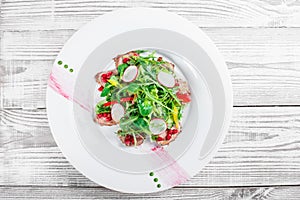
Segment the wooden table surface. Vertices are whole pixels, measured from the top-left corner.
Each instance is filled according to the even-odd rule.
[[[117,1],[103,0],[99,1],[93,0],[1,0],[0,5],[0,153],[0,199],[129,199],[276,199],[281,200],[300,199],[300,0],[252,0],[248,1],[232,0],[145,0]],[[73,168],[64,157],[54,141],[50,131],[46,114],[45,99],[47,80],[54,59],[68,38],[83,25],[98,16],[116,9],[137,6],[163,8],[185,17],[203,29],[218,47],[225,58],[231,75],[234,93],[234,102],[233,117],[230,129],[222,146],[214,158],[204,169],[188,182],[172,189],[159,193],[143,195],[123,194],[103,188],[90,181]]]

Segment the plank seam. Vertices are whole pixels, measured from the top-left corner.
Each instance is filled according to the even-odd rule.
[[[275,187],[299,187],[300,185],[300,184],[288,184],[284,185],[280,184],[281,185],[248,185],[230,186],[177,186],[172,188],[177,189],[223,189],[242,188],[256,188]],[[0,188],[10,187],[13,188],[54,188],[85,188],[90,189],[105,188],[105,187],[98,185],[100,186],[56,186],[38,185],[0,185]]]
[[[296,105],[236,105],[232,107],[235,108],[270,108],[274,107],[285,108],[300,107],[300,105],[294,104]],[[48,108],[44,107],[36,107],[38,108],[30,107],[26,108],[16,107],[2,107],[0,110],[30,110],[45,110]]]
[[[287,26],[279,26],[275,27],[263,26],[226,26],[222,27],[216,26],[198,26],[199,28],[204,29],[239,29],[243,28],[248,29],[299,29],[300,27],[300,26],[295,26],[291,27]],[[80,27],[78,28],[63,28],[45,29],[33,29],[29,30],[23,29],[19,30],[13,29],[5,29],[1,30],[1,26],[0,25],[0,30],[4,32],[14,32],[12,33],[18,32],[22,32],[22,33],[26,32],[30,32],[47,31],[76,31],[80,29]],[[88,22],[87,23],[83,23],[83,25],[87,24]]]

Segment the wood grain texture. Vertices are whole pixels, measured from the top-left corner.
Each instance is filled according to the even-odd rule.
[[[300,28],[201,28],[213,41],[219,49],[221,53],[225,58],[227,62],[242,63],[256,63],[260,64],[284,62],[291,62],[300,61],[300,41],[299,36],[300,32]],[[74,34],[76,30],[67,30],[36,31],[18,31],[14,32],[8,31],[3,31],[2,35],[1,50],[1,60],[34,60],[53,61],[67,40]]]
[[[234,92],[234,106],[272,105],[300,105],[300,28],[285,29],[263,28],[205,28],[204,31],[209,35],[219,48],[221,52],[224,56],[231,74]],[[0,55],[0,79],[2,83],[0,86],[0,107],[5,108],[45,108],[45,93],[47,81],[52,65],[53,61],[65,42],[76,31],[72,30],[53,30],[51,31],[32,31],[10,32],[3,32]]]
[[[129,0],[102,1],[91,0],[85,1],[73,0],[0,0],[0,199],[178,199],[215,199],[229,200],[256,199],[300,200],[300,106],[300,36],[300,2],[296,0],[252,0],[248,1],[236,0],[227,1],[217,0],[166,0]],[[234,114],[230,130],[223,143],[222,147],[212,161],[198,174],[187,183],[176,188],[160,193],[145,195],[122,194],[98,186],[83,176],[65,159],[51,135],[45,109],[45,93],[47,80],[53,61],[67,39],[83,25],[98,16],[119,8],[134,7],[138,6],[163,8],[187,18],[205,31],[216,44],[225,58],[232,77],[235,106],[255,106],[234,108]],[[269,107],[278,105],[290,107]]]
[[[195,187],[208,186],[243,186],[300,184],[300,137],[299,133],[300,125],[300,107],[244,107],[240,108],[235,108],[230,130],[225,139],[221,148],[212,161],[198,174],[183,186],[191,186]],[[3,156],[3,163],[0,167],[0,185],[56,186],[97,186],[83,176],[73,168],[63,156],[53,140],[48,126],[45,109],[29,110],[20,110],[11,109],[0,111],[0,129],[1,153]]]
[[[300,5],[299,1],[291,0],[282,1],[276,0],[253,0],[249,1],[235,0],[228,1],[212,0],[190,0],[186,1],[178,0],[149,0],[145,1],[141,0],[135,0],[99,1],[91,0],[87,1],[73,0],[28,0],[24,1],[18,0],[3,0],[1,11],[2,19],[2,28],[6,30],[34,30],[67,29],[77,29],[87,22],[96,17],[116,9],[132,7],[145,7],[162,8],[180,15],[186,18],[201,27],[294,27],[300,27]]]
[[[196,200],[252,200],[300,200],[300,192],[299,194],[300,186],[296,187],[258,187],[236,188],[175,188],[162,192],[150,194],[126,194],[113,191],[101,187],[89,188],[81,188],[59,187],[3,187],[0,188],[0,199],[27,199],[33,199],[42,200],[51,199],[64,200],[71,199],[75,200],[80,199],[131,199],[151,199],[155,200],[168,199],[185,200],[189,199]]]

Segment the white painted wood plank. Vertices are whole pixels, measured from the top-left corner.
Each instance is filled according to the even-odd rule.
[[[273,1],[265,0],[261,1],[257,0],[246,1],[238,0],[225,1],[213,0],[205,0],[201,1],[197,0],[166,0],[137,0],[97,1],[93,0],[89,1],[71,0],[36,0],[28,0],[24,1],[16,0],[4,0],[1,8],[2,22],[2,29],[7,30],[39,30],[62,29],[77,29],[90,20],[98,16],[119,8],[136,7],[143,7],[162,8],[185,17],[197,25],[203,27],[288,27],[299,27],[300,23],[300,5],[299,1]]]
[[[250,64],[252,63],[261,64],[274,63],[293,62],[300,61],[300,28],[217,28],[202,28],[214,42],[228,63],[229,62]],[[66,41],[75,33],[75,30],[52,30],[50,31],[30,31],[4,32],[1,41],[1,52],[0,56],[1,60],[54,60]]]
[[[125,200],[130,199],[151,199],[155,200],[166,199],[180,199],[184,200],[188,199],[203,200],[243,200],[247,199],[280,200],[300,200],[300,186],[286,187],[256,187],[234,188],[175,188],[162,192],[150,194],[126,194],[113,191],[101,187],[91,188],[80,188],[58,187],[8,187],[0,187],[0,199],[34,199],[42,200],[51,199],[64,200],[71,199],[75,200],[80,199],[121,199]]]
[[[260,64],[248,64],[227,62],[231,76],[233,85],[234,99],[234,106],[271,105],[300,105],[300,69],[296,69],[300,64],[300,62]],[[2,61],[2,83],[0,86],[0,107],[5,108],[45,108],[45,98],[47,81],[52,65],[52,61]]]
[[[273,29],[265,28],[261,29],[243,28],[207,28],[203,30],[212,38],[224,56],[232,77],[234,92],[234,105],[238,106],[257,105],[300,105],[300,36],[300,28],[284,29]],[[54,31],[33,31],[11,32],[4,32],[1,45],[0,64],[0,76],[2,83],[0,86],[0,107],[13,108],[45,108],[45,92],[48,75],[51,69],[53,61],[65,42],[74,32],[74,30],[56,30]]]
[[[211,162],[198,174],[183,186],[210,186],[214,187],[219,186],[234,186],[283,185],[300,184],[300,137],[299,133],[300,127],[300,107],[244,107],[240,108],[234,108],[233,118],[230,130],[225,139],[221,148]],[[63,156],[52,138],[48,125],[45,109],[29,110],[18,110],[10,109],[0,111],[0,129],[1,153],[3,156],[3,163],[0,167],[0,185],[25,185],[48,186],[97,186],[83,176],[73,168]]]

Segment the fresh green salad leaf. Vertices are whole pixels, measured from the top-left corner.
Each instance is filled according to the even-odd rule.
[[[128,66],[128,64],[124,63],[120,65],[119,65],[117,69],[118,69],[118,73],[120,74],[120,77],[122,77],[125,70]]]
[[[100,101],[96,106],[96,110],[95,108],[96,114],[111,112],[109,111],[111,111],[110,107],[104,106],[102,105],[106,102],[104,101]]]
[[[132,94],[135,94],[133,93],[137,92],[137,90],[138,90],[140,86],[138,84],[132,83],[128,85],[127,91]]]
[[[137,102],[140,114],[143,116],[148,116],[152,111],[152,102],[150,100],[146,99],[144,99],[138,98]]]
[[[104,88],[102,92],[101,93],[101,97],[105,97],[106,96],[110,93],[111,89],[110,90],[111,86],[109,83],[106,83]]]
[[[147,50],[135,50],[136,53],[139,54],[147,52]]]
[[[151,132],[149,130],[149,122],[145,120],[147,119],[140,117],[136,120],[135,120],[133,124],[140,130],[147,134],[150,133],[151,135]]]

